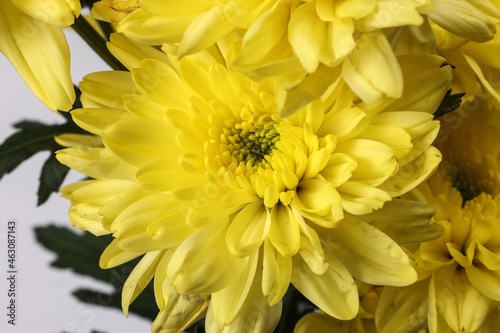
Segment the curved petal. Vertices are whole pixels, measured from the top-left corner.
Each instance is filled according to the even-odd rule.
[[[415,282],[417,279],[417,274],[410,260],[401,247],[386,235],[377,229],[355,217],[351,216],[347,216],[340,221],[337,228],[332,230],[325,229],[325,233],[321,235],[324,240],[323,245],[337,255],[342,262],[353,276],[364,282],[377,285],[405,286]]]
[[[0,6],[0,50],[8,59],[37,98],[49,108],[54,111],[61,110],[66,111],[70,110],[75,99],[75,94],[70,73],[70,52],[63,32],[60,28],[39,21],[23,13],[9,1],[1,1]]]
[[[317,306],[329,315],[342,320],[348,320],[354,318],[358,312],[359,307],[358,290],[350,273],[345,267],[333,254],[329,253],[326,257],[328,268],[324,274],[318,275],[313,272],[299,256],[293,256],[293,267],[292,284],[306,297]]]
[[[237,214],[231,222],[226,235],[226,243],[231,254],[235,256],[242,257],[247,256],[255,252],[261,245],[268,233],[271,225],[271,215],[268,209],[267,210],[260,199],[247,205]]]
[[[163,251],[148,252],[145,255],[134,268],[133,270],[123,285],[122,294],[122,308],[126,317],[128,317],[128,312],[129,306],[148,284],[153,277],[158,264],[162,257]]]
[[[74,19],[80,15],[81,8],[80,1],[76,0],[8,0],[25,13],[32,17],[49,24],[63,27],[68,26],[74,23]]]
[[[235,278],[241,274],[248,262],[248,258],[239,258],[232,256],[227,248],[225,238],[227,231],[226,221],[204,227],[194,233],[183,242],[176,250],[171,259],[167,269],[167,277],[170,283],[174,286],[175,290],[181,293],[196,294],[207,294],[219,291],[233,283]]]
[[[400,66],[389,43],[384,35],[380,32],[365,33],[358,39],[356,48],[351,52],[343,62],[342,71],[342,76],[352,90],[364,101],[368,103],[374,102],[384,96],[394,98],[400,98],[403,92],[403,78]]]

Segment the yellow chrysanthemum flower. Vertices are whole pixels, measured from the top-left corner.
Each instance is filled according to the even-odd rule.
[[[438,239],[421,244],[418,248],[412,249],[421,281],[416,285],[403,288],[386,287],[382,293],[377,310],[376,320],[380,332],[409,331],[408,326],[398,318],[404,318],[410,314],[425,311],[426,316],[420,316],[420,325],[426,325],[431,333],[452,332],[498,332],[500,297],[500,271],[498,251],[500,247],[500,147],[494,144],[500,139],[500,116],[497,110],[489,109],[484,101],[481,106],[465,120],[455,116],[455,121],[443,122],[443,136],[437,141],[443,152],[444,160],[436,172],[426,184],[421,185],[413,195],[436,207],[435,223],[444,227],[444,234]],[[394,314],[394,308],[405,310]]]
[[[154,48],[132,43],[118,35],[112,35],[110,48],[131,72],[104,72],[88,75],[81,84],[83,108],[72,111],[74,122],[96,136],[88,139],[80,136],[61,137],[58,142],[74,147],[57,152],[59,161],[95,179],[67,186],[62,191],[71,201],[70,219],[73,225],[98,235],[112,233],[115,239],[102,255],[102,267],[112,267],[139,256],[144,256],[123,287],[124,310],[154,276],[156,296],[160,312],[152,331],[179,331],[206,313],[207,332],[271,332],[281,314],[281,300],[290,283],[326,313],[337,318],[352,319],[358,311],[358,292],[352,276],[370,284],[409,285],[417,278],[411,262],[398,244],[410,244],[437,237],[441,231],[426,223],[434,211],[429,205],[394,199],[421,183],[433,172],[440,160],[440,151],[430,146],[440,127],[432,115],[450,85],[451,67],[443,64],[443,59],[435,56],[403,56],[398,59],[407,83],[401,100],[382,100],[375,104],[361,103],[341,80],[321,99],[317,99],[287,119],[278,115],[276,100],[277,82],[272,78],[254,82],[237,72],[228,71],[224,56],[214,48],[178,60]],[[431,77],[433,85],[426,84]]]
[[[239,56],[231,65],[232,69],[241,71],[254,79],[260,79],[270,76],[282,77],[282,89],[291,95],[279,108],[281,116],[290,115],[312,100],[320,97],[334,76],[342,75],[351,88],[367,103],[383,97],[400,98],[402,91],[402,74],[391,47],[382,30],[388,28],[423,24],[423,14],[431,12],[434,8],[431,0],[388,1],[381,0],[303,1],[240,1],[161,1],[141,0],[139,8],[120,20],[117,29],[131,38],[142,43],[152,45],[163,45],[171,53],[181,57],[201,51],[230,35],[238,39]],[[99,2],[100,7],[109,6],[110,0]],[[100,13],[95,18],[103,18]],[[124,1],[112,1],[120,4]]]
[[[67,111],[71,109],[75,98],[73,85],[70,74],[70,58],[69,49],[61,27],[72,25],[75,17],[79,15],[81,9],[80,2],[76,0],[0,0],[0,50],[9,60],[38,99],[53,111],[62,110]]]

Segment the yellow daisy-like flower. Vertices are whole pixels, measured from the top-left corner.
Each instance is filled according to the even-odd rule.
[[[151,45],[162,45],[171,53],[181,57],[201,51],[230,35],[238,39],[239,56],[230,64],[232,69],[238,70],[255,79],[261,79],[271,76],[282,77],[281,88],[290,96],[278,105],[281,116],[288,116],[321,95],[328,87],[333,78],[341,74],[353,91],[365,101],[369,103],[383,97],[400,98],[402,91],[402,74],[389,42],[383,33],[382,29],[412,25],[421,25],[424,21],[423,16],[434,8],[431,0],[411,0],[395,1],[373,0],[353,0],[331,1],[325,0],[303,1],[282,0],[262,1],[218,1],[214,2],[200,1],[161,1],[141,0],[139,8],[122,19],[117,26],[118,31],[139,42]],[[99,2],[103,6],[110,0]]]
[[[69,49],[61,27],[72,25],[75,17],[79,15],[81,9],[80,2],[76,0],[0,0],[0,50],[9,60],[38,99],[53,111],[61,110],[66,111],[71,110],[75,97],[73,85],[70,74],[70,58]]]
[[[435,223],[444,227],[444,234],[438,239],[421,244],[417,249],[412,249],[421,281],[418,287],[394,288],[384,288],[377,310],[378,327],[381,332],[396,332],[395,327],[401,327],[401,322],[397,323],[393,318],[403,317],[420,309],[425,309],[427,316],[420,316],[420,323],[427,324],[430,332],[494,332],[498,330],[500,298],[500,259],[499,255],[500,243],[500,151],[498,145],[492,144],[500,139],[500,117],[497,110],[489,109],[485,102],[467,120],[443,122],[443,136],[437,141],[443,152],[444,160],[436,172],[426,184],[419,186],[414,196],[436,207]],[[404,308],[405,312],[396,316],[393,311],[395,303],[397,308]],[[415,295],[425,295],[416,302]],[[402,331],[409,330],[403,325]]]
[[[95,179],[67,186],[62,191],[71,201],[70,219],[73,225],[98,235],[112,233],[115,239],[102,255],[101,266],[111,267],[145,254],[125,284],[123,292],[124,310],[154,276],[157,302],[161,310],[152,331],[178,331],[206,313],[207,331],[256,332],[272,331],[281,314],[281,300],[290,283],[326,313],[337,318],[352,319],[358,311],[358,292],[352,276],[370,284],[408,285],[417,279],[411,262],[398,244],[407,244],[437,237],[441,231],[427,225],[434,211],[429,205],[394,199],[424,181],[435,169],[441,158],[438,150],[430,146],[437,134],[439,125],[432,115],[449,87],[451,67],[443,65],[443,59],[435,56],[405,56],[398,58],[408,83],[400,100],[389,99],[368,105],[360,102],[341,80],[323,99],[317,99],[287,119],[278,116],[276,100],[277,84],[275,78],[254,82],[237,72],[230,72],[218,48],[213,48],[178,60],[154,48],[132,43],[118,35],[113,35],[110,48],[131,72],[104,72],[88,75],[81,84],[83,108],[71,112],[77,125],[96,135],[90,139],[81,136],[61,137],[60,142],[74,147],[57,152],[59,161]],[[423,84],[432,77],[433,85]]]

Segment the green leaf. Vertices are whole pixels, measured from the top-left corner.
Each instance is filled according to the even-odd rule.
[[[68,167],[62,164],[56,159],[55,155],[52,154],[46,161],[43,166],[41,172],[39,185],[38,192],[38,206],[45,202],[53,192],[57,192],[69,171]]]
[[[51,193],[58,190],[68,171],[67,167],[63,166],[59,166],[54,156],[54,152],[62,148],[55,142],[54,137],[55,136],[67,133],[75,133],[86,134],[87,132],[78,127],[73,121],[69,113],[62,112],[61,115],[67,121],[62,124],[55,124],[49,125],[38,121],[30,120],[21,120],[13,125],[18,131],[6,139],[0,146],[0,178],[16,169],[20,164],[37,153],[47,151],[51,153],[44,165],[40,177],[40,182],[38,192],[38,205],[40,205],[48,199]],[[72,108],[82,107],[79,99],[81,92],[76,87],[77,100]]]
[[[464,93],[455,94],[451,95],[451,89],[449,89],[446,93],[437,109],[434,113],[434,118],[438,118],[443,116],[457,109],[461,106],[462,101],[461,98],[466,94]]]
[[[113,307],[121,310],[121,290],[124,283],[140,259],[134,260],[120,266],[106,270],[99,267],[99,259],[103,251],[112,240],[112,236],[108,235],[97,237],[89,233],[80,233],[64,227],[50,225],[35,227],[35,234],[38,242],[50,251],[55,253],[57,257],[51,264],[51,266],[63,269],[69,269],[76,273],[94,278],[109,284],[114,288],[114,292],[109,294],[102,293],[84,288],[76,290],[73,294],[81,301],[108,307]],[[153,283],[150,283],[136,300],[130,307],[129,312],[151,319],[155,318],[158,312],[154,296]]]
[[[122,311],[121,304],[121,290],[110,293],[106,293],[84,288],[80,288],[73,292],[73,295],[79,300],[85,303],[114,308]],[[159,311],[154,300],[154,293],[152,288],[143,291],[129,307],[129,313],[133,313],[153,321],[156,317]]]

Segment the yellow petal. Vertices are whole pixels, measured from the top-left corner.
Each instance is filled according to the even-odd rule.
[[[475,6],[468,1],[464,0],[434,0],[435,10],[427,15],[440,26],[456,35],[460,36],[472,41],[479,42],[484,42],[492,39],[496,30],[495,25],[488,16],[496,16],[495,23],[498,23],[498,17],[500,13],[493,5],[488,6],[486,11],[479,7],[485,6],[486,1],[473,1],[477,4],[481,4],[483,6]]]
[[[276,249],[283,256],[291,256],[297,253],[299,249],[300,239],[300,235],[298,223],[289,207],[278,204],[271,209],[271,224],[268,237],[271,242]]]
[[[32,17],[49,24],[63,27],[68,26],[74,23],[74,19],[80,15],[81,8],[80,1],[76,0],[10,0],[13,4],[25,13]]]
[[[478,290],[471,285],[463,269],[458,270],[456,265],[445,266],[433,276],[431,283],[435,283],[436,306],[438,310],[452,329],[456,331],[468,331],[472,332],[478,330],[493,306],[493,302],[478,292]],[[444,302],[445,298],[448,301]]]
[[[132,72],[132,77],[134,81],[141,93],[151,100],[163,105],[167,108],[179,108],[184,109],[187,105],[187,101],[189,94],[178,73],[166,64],[160,61],[152,59],[146,59],[141,62],[141,68],[133,69]]]
[[[144,253],[137,253],[125,251],[119,248],[117,244],[119,239],[114,239],[106,248],[101,255],[99,263],[100,267],[104,269],[112,268],[120,265],[134,259],[143,254]]]
[[[71,207],[68,214],[69,216],[69,220],[73,226],[81,230],[87,231],[97,236],[105,235],[110,233],[110,231],[104,228],[102,224],[102,215],[99,214],[100,206],[94,206],[86,204],[82,204],[80,205]]]
[[[129,72],[115,71],[108,71],[106,72],[95,72],[85,76],[79,86],[82,92],[82,96],[85,96],[92,101],[107,107],[124,109],[123,102],[126,96],[126,95],[137,91],[137,90]]]
[[[355,139],[344,142],[338,144],[336,152],[347,154],[354,159],[358,166],[352,173],[350,180],[360,182],[372,186],[378,186],[394,174],[398,169],[398,162],[394,155],[394,151],[388,146],[380,142],[361,139]]]
[[[295,198],[294,199],[294,205],[302,210],[323,216],[328,215],[334,206],[341,203],[341,197],[335,188],[329,184],[321,180],[315,179],[310,179],[300,182],[298,186],[299,189]]]
[[[170,261],[167,270],[167,277],[170,282],[178,292],[192,294],[208,294],[221,290],[231,284],[237,276],[239,276],[246,266],[248,258],[239,258],[232,256],[227,248],[225,241],[227,230],[226,223],[223,222],[205,227],[197,231],[185,240],[176,250]]]
[[[300,333],[323,332],[348,333],[353,331],[352,325],[352,321],[346,321],[338,320],[326,314],[322,313],[306,313],[297,323],[294,329],[293,333]]]
[[[409,26],[413,25],[418,26],[422,24],[425,21],[419,11],[417,6],[421,6],[426,2],[430,4],[432,1],[400,1],[396,4],[389,0],[378,0],[374,11],[373,11],[358,24],[359,28],[363,31],[374,31],[390,27]]]
[[[335,229],[329,231],[321,237],[329,240],[324,245],[337,256],[347,268],[352,275],[364,282],[377,285],[382,285],[403,286],[408,285],[416,281],[417,275],[410,260],[400,246],[379,230],[353,216],[347,216],[339,222],[339,226]]]
[[[396,199],[394,199],[384,204],[382,208],[371,213],[362,216],[361,219],[385,233],[400,245],[404,245],[415,244],[438,238],[443,234],[443,228],[439,225],[434,223],[430,224],[430,220],[437,211],[433,206],[421,202]]]
[[[281,40],[286,33],[290,12],[290,4],[286,2],[278,2],[272,9],[262,14],[252,25],[246,32],[243,39],[242,45],[245,56],[245,61],[252,62],[258,61],[267,55]]]
[[[365,33],[358,39],[356,48],[349,54],[343,63],[342,70],[342,76],[352,90],[365,102],[370,103],[385,96],[395,98],[401,97],[403,90],[403,78],[401,70],[393,51],[385,36],[379,32],[373,33]]]
[[[135,68],[139,68],[141,65],[141,61],[147,58],[151,59],[155,59],[170,65],[170,61],[167,55],[159,50],[153,47],[138,43],[126,38],[124,35],[117,33],[112,33],[110,36],[110,42],[106,43],[109,50],[129,71]]]
[[[122,211],[113,222],[110,227],[114,237],[119,239],[118,246],[123,249],[132,252],[143,252],[154,251],[166,248],[168,244],[155,240],[147,231],[149,224],[156,219],[157,214],[168,202],[169,196],[163,193],[157,193],[141,199],[133,203]]]
[[[136,119],[128,118],[113,124],[105,129],[103,133],[103,141],[107,148],[126,162],[137,167],[142,167],[154,161],[163,159],[174,160],[177,152],[176,149],[175,139],[172,134],[163,123],[150,119]]]
[[[126,16],[135,10],[139,8],[139,0],[102,0],[94,3],[91,12],[92,17],[97,20],[109,22],[118,22]]]
[[[231,223],[227,232],[226,241],[230,253],[235,256],[242,257],[247,256],[255,252],[261,245],[268,233],[271,225],[271,215],[267,208],[263,206],[261,199],[245,206],[234,218]]]
[[[56,152],[56,157],[60,163],[70,166],[71,168],[91,177],[100,178],[111,178],[127,180],[131,180],[135,179],[136,168],[122,161],[108,150],[101,148],[69,148]]]
[[[144,256],[134,268],[125,282],[122,291],[122,308],[126,318],[128,315],[128,310],[129,306],[135,299],[147,286],[154,275],[159,261],[162,257],[163,251],[148,252]]]
[[[323,135],[332,134],[336,136],[339,142],[347,140],[355,136],[364,130],[369,123],[369,119],[366,113],[361,109],[356,107],[352,108],[348,107],[336,112],[332,112],[327,114],[318,132],[318,135]]]
[[[432,146],[430,146],[423,154],[410,163],[406,164],[399,169],[398,173],[391,177],[383,184],[379,186],[379,188],[388,192],[393,197],[401,195],[428,179],[436,169],[441,161],[442,157],[438,149]]]
[[[347,181],[337,188],[342,198],[341,204],[344,209],[351,214],[360,215],[366,214],[371,212],[375,209],[381,208],[385,202],[391,200],[391,196],[385,191],[360,182],[351,181]]]
[[[179,43],[186,29],[191,23],[195,17],[191,16],[169,17],[152,15],[141,8],[138,8],[129,14],[120,21],[116,28],[118,32],[122,33],[129,38],[140,43],[148,45],[161,45],[166,42],[171,43]]]
[[[339,186],[349,179],[352,175],[352,171],[357,167],[356,161],[351,157],[345,154],[339,153],[335,153],[330,156],[330,158],[326,166],[319,174],[331,185],[335,187]]]
[[[319,62],[319,54],[322,47],[323,47],[322,42],[326,37],[327,23],[317,17],[315,6],[313,2],[300,5],[293,13],[290,19],[288,31],[290,43],[305,70],[309,73],[313,73],[318,68]]]
[[[350,273],[345,267],[331,252],[326,258],[329,267],[323,275],[317,275],[297,256],[293,256],[293,267],[292,284],[306,297],[329,315],[342,320],[348,320],[354,318],[358,312],[359,304],[357,287]]]
[[[197,294],[193,295],[182,295],[178,293],[165,281],[165,288],[168,289],[167,294],[169,298],[166,306],[162,308],[152,324],[151,331],[153,333],[174,333],[183,331],[190,327],[194,323],[205,316],[210,300],[210,295],[201,295]]]
[[[404,288],[388,287],[384,287],[378,303],[375,315],[375,320],[379,333],[404,332],[416,332],[422,327],[426,326],[428,307],[428,292],[429,278]]]
[[[269,304],[272,306],[278,303],[285,294],[288,289],[291,280],[292,272],[292,262],[291,257],[282,256],[271,244],[267,239],[264,244],[263,257],[262,284],[262,290],[264,295],[268,297]]]
[[[259,258],[259,253],[255,253],[249,256],[249,260],[246,267],[241,274],[234,279],[232,284],[222,290],[212,294],[211,303],[211,307],[214,313],[214,317],[218,327],[222,330],[224,326],[228,326],[233,321],[245,302],[251,287],[255,278],[257,265]]]
[[[9,1],[1,1],[0,6],[0,50],[9,60],[36,97],[49,108],[54,111],[61,110],[66,111],[70,110],[75,99],[75,94],[70,74],[70,57],[69,48],[62,30],[55,26],[42,22],[23,13]]]
[[[315,72],[308,75],[304,75],[301,79],[290,84],[291,83],[286,82],[280,86],[277,95],[277,103],[280,116],[285,118],[293,114],[306,105],[322,95],[332,83],[337,79],[340,74],[340,68],[337,67],[333,68],[320,64]]]
[[[72,110],[71,114],[73,119],[78,126],[92,133],[96,134],[101,135],[103,130],[108,126],[119,120],[127,118],[130,116],[126,111],[121,109],[103,108],[85,108],[83,109],[78,109]]]
[[[239,312],[232,321],[222,328],[218,326],[215,320],[214,308],[210,305],[207,314],[205,324],[206,333],[214,333],[218,332],[231,333],[249,333],[272,332],[276,327],[281,316],[282,306],[282,301],[272,306],[269,303],[262,293],[262,278],[260,273],[262,270],[262,263],[259,262],[253,281],[247,296]]]
[[[182,39],[177,56],[181,58],[186,55],[193,54],[207,48],[232,31],[235,27],[227,18],[224,13],[222,4],[214,7],[209,11],[201,15],[194,19],[186,30]]]
[[[466,268],[467,277],[474,288],[478,290],[485,297],[498,301],[500,300],[500,295],[499,284],[500,274],[496,271],[492,271],[485,268],[477,267],[474,265]]]

